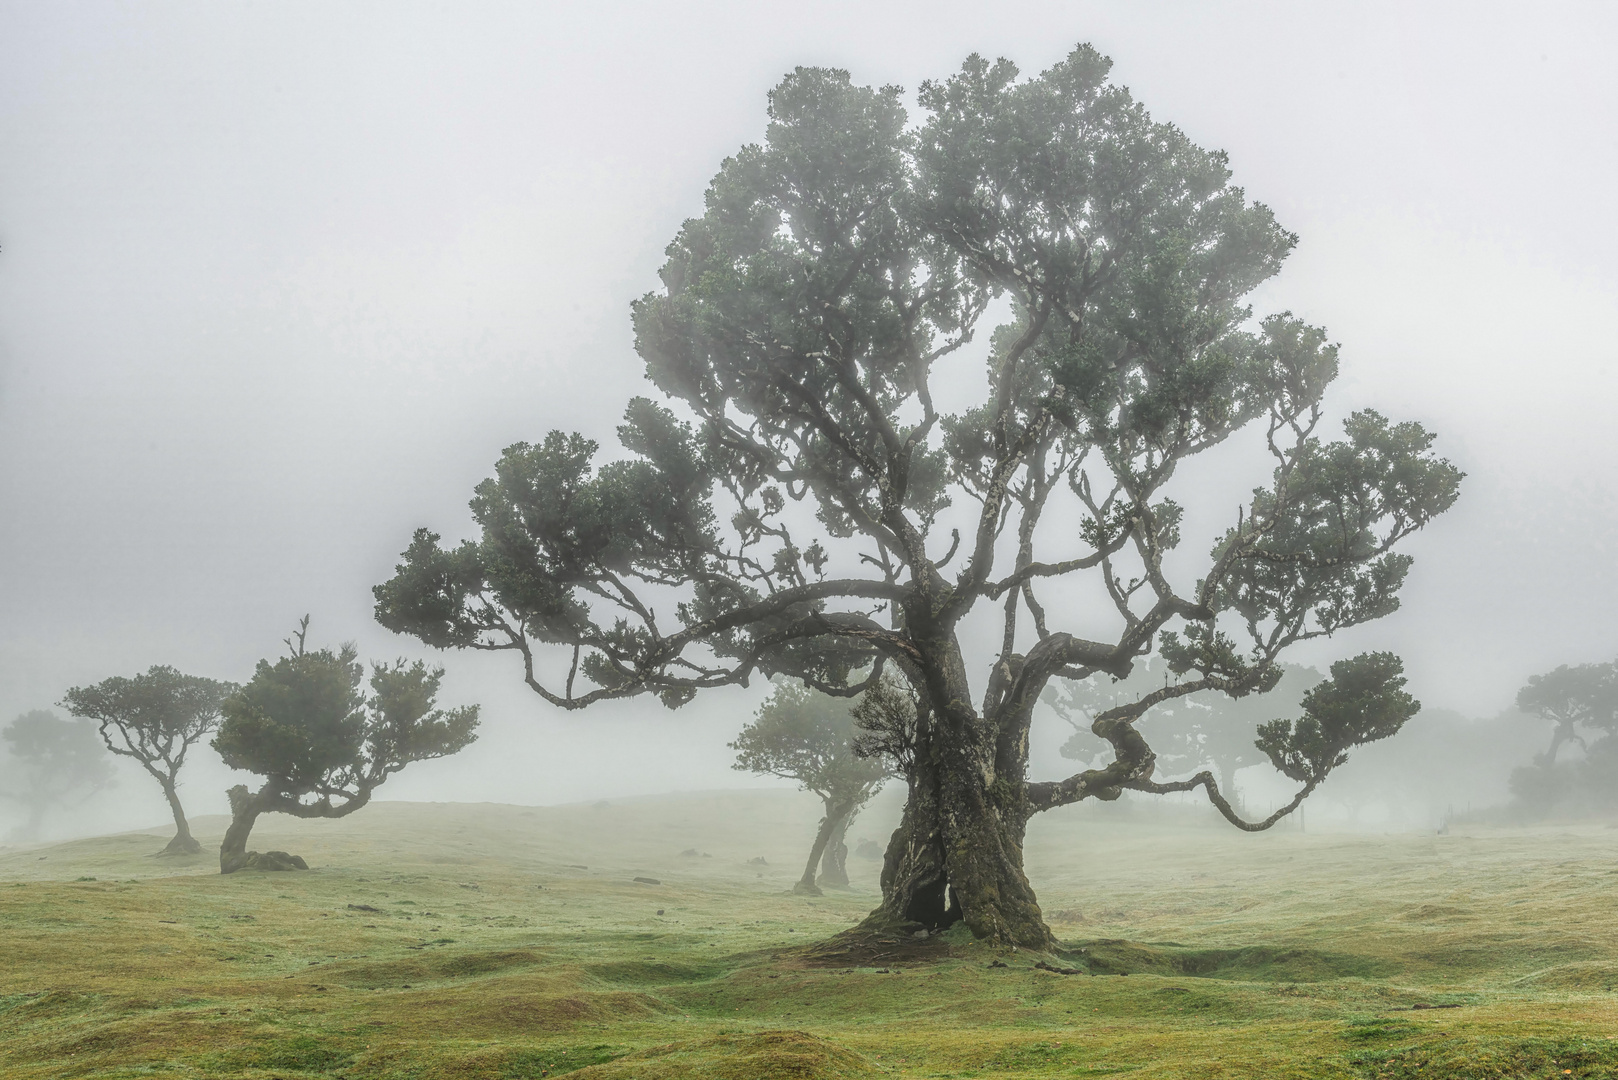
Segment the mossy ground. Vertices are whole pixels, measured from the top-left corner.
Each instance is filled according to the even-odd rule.
[[[151,859],[167,837],[137,833],[0,853],[0,1077],[105,1077],[604,1078],[1079,1077],[1618,1077],[1618,834],[1598,826],[1441,836],[1241,835],[1208,828],[1119,824],[1096,812],[1049,815],[1030,833],[1028,862],[1050,922],[1069,949],[1049,962],[1089,973],[1065,976],[1033,967],[1039,956],[991,952],[957,934],[852,968],[808,947],[852,926],[874,905],[876,864],[856,862],[856,888],[814,899],[789,895],[816,811],[790,796],[751,792],[536,810],[497,806],[378,804],[342,822],[263,821],[253,843],[304,854],[312,871],[218,876],[212,856]],[[200,819],[198,836],[216,843],[224,822]]]

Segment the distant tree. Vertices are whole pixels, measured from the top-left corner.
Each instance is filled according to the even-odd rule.
[[[780,673],[826,691],[857,692],[896,668],[917,703],[909,802],[884,864],[882,905],[864,926],[868,933],[938,931],[962,918],[979,938],[1044,950],[1054,943],[1022,864],[1026,825],[1036,814],[1085,799],[1197,789],[1241,828],[1267,828],[1300,802],[1256,823],[1240,819],[1208,773],[1167,784],[1154,779],[1156,754],[1136,722],[1165,701],[1209,689],[1239,697],[1273,685],[1286,649],[1394,613],[1412,560],[1397,547],[1454,502],[1461,479],[1420,424],[1349,412],[1338,441],[1325,435],[1323,397],[1339,366],[1326,332],[1284,312],[1255,318],[1248,298],[1278,271],[1297,239],[1233,183],[1225,155],[1200,148],[1106,80],[1111,62],[1084,45],[1038,77],[973,55],[955,77],[921,86],[922,119],[910,121],[899,87],[858,87],[843,70],[798,68],[770,94],[766,136],[722,162],[701,210],[668,245],[661,288],[632,306],[637,350],[665,403],[633,398],[618,433],[625,454],[600,462],[594,441],[560,431],[509,447],[471,501],[480,539],[449,547],[420,529],[391,580],[375,588],[379,621],[437,647],[512,651],[530,688],[562,709],[645,694],[677,707],[701,691]],[[1054,677],[1123,676],[1156,649],[1184,679],[1095,716],[1112,759],[1062,779],[1029,776],[1029,727],[1043,688]],[[1198,557],[1170,557],[1181,541],[1182,499],[1203,500],[1192,460],[1246,428],[1269,457],[1269,476]],[[1277,761],[1311,753],[1302,798],[1342,754],[1335,745],[1385,735],[1383,705],[1365,699],[1361,726],[1288,727]],[[990,333],[980,379],[963,379],[959,353],[993,314],[1006,320]],[[984,394],[954,416],[938,410],[975,384]],[[1387,665],[1370,655],[1346,670],[1358,684]],[[1072,603],[1090,580],[1102,607]]]
[[[353,644],[310,652],[306,647],[307,615],[292,638],[286,640],[289,654],[273,663],[261,659],[251,681],[222,705],[224,719],[212,744],[228,766],[262,775],[266,782],[255,792],[241,784],[228,791],[233,817],[220,850],[221,870],[307,868],[302,859],[282,852],[247,852],[248,837],[260,813],[279,812],[303,818],[341,818],[363,807],[386,778],[412,762],[451,755],[474,741],[479,707],[474,705],[448,710],[433,709],[443,669],[428,670],[422,662],[372,666],[369,697],[361,689],[364,673]]]
[[[1238,698],[1216,691],[1204,691],[1168,701],[1154,709],[1143,725],[1150,731],[1154,747],[1162,747],[1157,758],[1168,775],[1187,775],[1208,766],[1215,773],[1219,788],[1234,805],[1241,806],[1235,778],[1237,771],[1269,760],[1256,743],[1259,725],[1281,714],[1296,712],[1307,689],[1322,679],[1315,669],[1282,663],[1280,679],[1271,691]],[[1059,751],[1064,757],[1087,762],[1106,751],[1109,744],[1090,730],[1096,714],[1181,680],[1162,662],[1148,661],[1121,681],[1099,673],[1084,680],[1061,680],[1049,687],[1044,700],[1075,730]]]
[[[1546,674],[1531,676],[1518,693],[1515,703],[1519,711],[1551,722],[1553,726],[1550,745],[1540,760],[1545,765],[1554,765],[1559,750],[1564,743],[1573,742],[1588,751],[1588,744],[1580,730],[1610,734],[1618,730],[1618,661],[1602,663],[1588,663],[1573,667],[1564,665]]]
[[[1618,808],[1618,661],[1561,667],[1529,678],[1516,697],[1517,710],[1552,724],[1550,746],[1531,763],[1514,770],[1508,783],[1516,801],[1516,810],[1528,816],[1607,814]],[[1581,758],[1570,761],[1557,760],[1562,746],[1576,743],[1584,753]]]
[[[820,896],[821,886],[844,887],[848,885],[846,834],[850,823],[891,774],[889,762],[881,756],[861,756],[856,749],[858,730],[848,701],[783,681],[730,746],[737,751],[735,769],[793,779],[822,799],[825,810],[803,873],[793,892]],[[816,864],[821,870],[817,883]]]
[[[156,666],[131,678],[113,677],[94,685],[69,689],[60,704],[75,716],[97,722],[101,739],[113,754],[133,758],[159,783],[173,816],[177,832],[161,854],[169,855],[198,853],[202,845],[192,836],[177,790],[177,777],[191,747],[217,729],[222,701],[240,689],[234,684],[185,675],[171,667]]]
[[[113,782],[113,765],[93,726],[86,720],[64,720],[49,710],[35,710],[22,714],[0,733],[9,755],[0,782],[0,794],[22,803],[27,809],[28,819],[12,833],[15,839],[32,842],[40,837],[45,817],[52,807],[65,807],[86,800]]]

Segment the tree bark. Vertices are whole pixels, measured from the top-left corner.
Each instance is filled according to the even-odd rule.
[[[162,787],[175,821],[176,834],[159,855],[171,855],[194,854],[201,852],[201,845],[190,833],[188,822],[177,794],[176,786],[172,780],[164,780]]]
[[[324,800],[314,804],[304,804],[271,781],[256,793],[241,784],[228,790],[233,817],[220,848],[221,874],[227,874],[243,869],[268,870],[307,870],[308,866],[304,858],[281,851],[251,852],[246,850],[247,840],[258,816],[266,812],[284,812],[300,818],[341,818],[368,804],[374,785],[363,787],[358,794],[336,807]]]
[[[831,835],[821,858],[818,884],[823,888],[847,888],[849,884],[846,867],[848,852],[846,836],[849,827],[857,815],[857,811],[851,809],[841,817]]]
[[[1021,780],[993,779],[991,741],[987,753],[975,753],[955,739],[944,745],[934,738],[930,747],[918,748],[905,813],[889,844],[882,875],[883,904],[866,923],[873,929],[940,932],[963,920],[978,939],[1045,951],[1055,944],[1022,867],[1022,843],[1026,823]]]
[[[233,873],[247,865],[249,857],[246,847],[247,840],[261,810],[260,793],[252,793],[243,785],[237,785],[227,791],[232,811],[232,821],[225,834],[220,851],[221,874]]]

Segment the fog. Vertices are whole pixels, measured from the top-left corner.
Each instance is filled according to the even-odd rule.
[[[525,689],[514,656],[434,653],[375,624],[371,597],[417,526],[469,536],[468,497],[506,445],[567,427],[610,445],[625,401],[643,388],[627,304],[656,285],[661,254],[725,155],[763,135],[765,92],[795,64],[847,67],[858,82],[906,87],[951,74],[969,52],[1008,56],[1032,75],[1086,40],[1114,59],[1113,78],[1203,146],[1227,149],[1238,182],[1302,239],[1283,273],[1253,298],[1259,312],[1292,308],[1341,342],[1343,373],[1329,399],[1335,416],[1366,406],[1435,428],[1442,452],[1468,473],[1459,504],[1408,546],[1417,559],[1400,612],[1294,658],[1318,666],[1367,648],[1399,651],[1428,716],[1497,717],[1529,674],[1618,655],[1618,503],[1615,499],[1618,289],[1612,176],[1618,175],[1618,9],[1600,4],[999,3],[994,4],[199,5],[0,4],[0,721],[56,702],[67,688],[160,665],[243,682],[307,611],[314,643],[356,640],[365,658],[423,657],[446,665],[445,703],[483,703],[482,738],[454,759],[414,765],[379,797],[548,803],[764,783],[732,770],[726,745],[762,695],[761,687],[710,694],[675,712],[637,701],[563,715]],[[1190,507],[1185,548],[1199,554],[1265,466],[1236,446],[1207,466],[1207,501]],[[59,829],[159,823],[167,813],[153,784],[129,769],[118,785]],[[182,777],[192,813],[222,813],[229,771],[204,751]],[[1475,729],[1500,752],[1477,777],[1479,802],[1504,798],[1502,762],[1525,760],[1497,723]],[[1048,715],[1036,737],[1036,772],[1056,777],[1065,727]],[[1416,748],[1394,739],[1345,769],[1344,786]],[[1450,780],[1410,822],[1467,794]],[[1335,777],[1309,810],[1329,814]]]

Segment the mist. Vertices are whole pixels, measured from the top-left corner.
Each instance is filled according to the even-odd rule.
[[[481,739],[456,757],[420,764],[388,783],[386,799],[544,805],[731,787],[793,786],[733,771],[727,746],[769,687],[714,691],[674,712],[642,699],[565,715],[526,690],[514,656],[434,652],[375,624],[371,592],[421,525],[455,540],[474,534],[465,501],[507,445],[575,429],[611,448],[626,399],[647,389],[631,341],[628,302],[657,287],[662,253],[725,156],[763,136],[765,92],[796,65],[845,66],[860,83],[915,89],[978,51],[1036,73],[1085,40],[1116,61],[1111,77],[1201,145],[1228,150],[1236,181],[1302,238],[1282,273],[1254,297],[1259,312],[1288,309],[1327,328],[1343,352],[1332,417],[1366,406],[1435,428],[1440,452],[1469,474],[1458,505],[1410,543],[1416,561],[1400,612],[1297,655],[1313,665],[1369,648],[1398,651],[1424,711],[1398,738],[1364,749],[1309,802],[1310,826],[1433,829],[1449,813],[1504,802],[1508,772],[1542,748],[1546,727],[1503,715],[1530,674],[1618,655],[1618,502],[1615,498],[1618,276],[1609,254],[1618,211],[1607,190],[1618,169],[1618,14],[1609,5],[933,4],[696,5],[480,6],[123,6],[0,4],[0,720],[55,705],[67,688],[160,665],[243,682],[308,612],[317,643],[357,642],[364,659],[421,658],[447,667],[442,700],[483,705]],[[1187,507],[1185,550],[1200,557],[1266,466],[1251,438],[1197,463],[1204,501]],[[120,766],[119,783],[51,824],[57,836],[163,821],[163,800],[136,768]],[[202,751],[182,778],[192,813],[222,813],[233,773]],[[1467,746],[1415,801],[1388,780],[1435,745]],[[1042,711],[1031,761],[1039,778],[1063,776],[1065,725]],[[981,350],[959,360],[962,401],[982,390]],[[1242,775],[1261,801],[1269,767]]]

